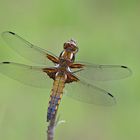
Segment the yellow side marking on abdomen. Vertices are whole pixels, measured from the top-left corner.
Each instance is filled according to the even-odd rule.
[[[57,76],[56,79],[53,84],[53,89],[52,87],[50,98],[48,110],[47,117],[47,121],[49,121],[54,118],[58,109],[58,105],[59,106],[63,93],[63,91],[65,84],[65,76]]]

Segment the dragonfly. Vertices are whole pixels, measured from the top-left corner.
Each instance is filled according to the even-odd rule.
[[[49,85],[52,84],[52,86],[48,108],[47,117],[48,122],[52,120],[56,115],[60,102],[66,88],[68,96],[80,101],[91,104],[102,105],[110,106],[115,104],[116,100],[114,96],[109,92],[105,90],[94,85],[94,81],[101,81],[116,80],[125,78],[131,75],[131,70],[127,66],[121,65],[104,65],[92,64],[80,61],[75,61],[75,56],[79,49],[78,49],[76,41],[72,39],[64,43],[62,52],[57,56],[50,52],[46,50],[36,46],[29,42],[24,39],[15,33],[10,31],[6,31],[2,33],[2,37],[10,47],[20,55],[37,64],[37,65],[33,66],[21,64],[13,62],[0,62],[0,71],[1,73],[22,83],[32,86],[42,88],[49,88]]]

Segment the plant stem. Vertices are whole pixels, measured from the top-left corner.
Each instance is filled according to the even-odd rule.
[[[54,139],[54,135],[56,124],[56,114],[55,117],[49,121],[49,123],[47,133],[47,140],[53,140]]]
[[[50,120],[47,132],[47,140],[53,140],[54,139],[55,125],[55,118],[52,120]]]

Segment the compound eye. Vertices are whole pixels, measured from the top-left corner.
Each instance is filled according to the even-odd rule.
[[[71,44],[69,42],[65,42],[67,43],[64,43],[64,49],[66,49],[71,48]]]
[[[67,47],[67,43],[64,43],[63,48],[66,49]]]

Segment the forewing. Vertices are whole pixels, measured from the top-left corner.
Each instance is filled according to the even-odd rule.
[[[57,57],[48,51],[47,51],[32,44],[27,41],[21,37],[14,33],[9,31],[5,31],[7,32],[3,32],[2,35],[3,38],[9,46],[19,54],[24,57],[32,61],[33,62],[40,64],[47,65],[47,67],[50,63],[50,61],[47,57],[47,55],[51,55],[56,58],[57,58]]]
[[[83,65],[83,67],[81,69],[77,70],[74,71],[74,74],[79,77],[85,80],[90,82],[95,81],[101,81],[116,80],[125,78],[131,75],[132,73],[130,69],[128,67],[120,65],[99,65],[84,63],[79,63]]]
[[[4,62],[0,63],[0,73],[1,73],[13,79],[18,80],[18,81],[27,85],[33,86],[41,88],[47,88],[49,87],[50,89],[50,84],[52,84],[52,81],[45,72],[42,71],[43,67],[31,66],[21,64],[10,62]]]
[[[66,95],[67,95],[77,100],[90,104],[102,105],[109,106],[114,105],[116,102],[114,96],[112,95],[108,92],[104,90],[93,85],[89,84],[84,81],[82,81],[78,80],[80,81],[70,83],[65,85],[66,91],[65,89]]]

